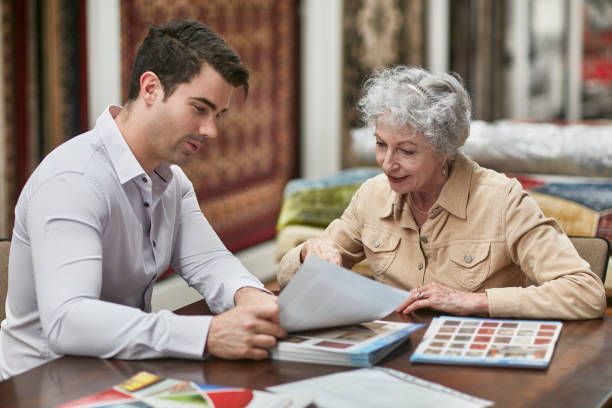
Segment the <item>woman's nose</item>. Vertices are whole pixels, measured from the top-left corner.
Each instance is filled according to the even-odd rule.
[[[382,165],[383,170],[386,171],[393,169],[396,163],[394,155],[394,151],[392,149],[388,149],[385,154]]]

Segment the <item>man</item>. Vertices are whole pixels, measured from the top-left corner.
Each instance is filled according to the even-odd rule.
[[[285,332],[279,327],[277,301],[226,249],[201,212],[192,185],[178,166],[193,157],[207,137],[217,137],[217,120],[228,109],[234,88],[239,87],[247,94],[249,74],[238,57],[216,33],[200,23],[192,21],[179,21],[160,27],[152,27],[138,51],[133,69],[128,101],[125,107],[110,106],[97,120],[95,128],[63,144],[46,157],[29,179],[18,199],[9,265],[9,287],[6,306],[6,318],[0,328],[0,378],[6,378],[65,354],[134,359],[167,357],[200,358],[208,354],[230,359],[241,358],[261,359]],[[150,313],[153,283],[170,265],[191,286],[201,293],[216,316],[179,316],[167,311]]]

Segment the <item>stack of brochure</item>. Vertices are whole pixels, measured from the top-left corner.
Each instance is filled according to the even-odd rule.
[[[433,319],[421,342],[411,357],[412,362],[425,363],[522,367],[531,368],[547,368],[550,362],[563,324],[557,321],[545,321],[498,319],[470,318],[444,316]]]
[[[292,334],[281,340],[271,352],[272,359],[361,367],[371,367],[408,338],[411,333],[420,328],[423,324],[393,322],[377,320],[388,315],[409,296],[408,292],[371,280],[344,268],[331,264],[313,256],[307,259],[295,276],[279,296],[281,326]]]
[[[279,408],[298,408],[310,406],[311,398],[275,394],[270,392],[197,383],[169,378],[164,378],[148,372],[142,371],[122,383],[89,396],[61,405],[60,408],[96,408],[123,407],[156,408],[191,407],[224,408],[228,407],[237,408]]]
[[[421,324],[392,322],[376,320],[376,321],[361,324],[321,330],[293,333],[278,343],[277,347],[271,351],[271,358],[281,360],[360,367],[371,367],[403,342],[414,331],[421,327]]]

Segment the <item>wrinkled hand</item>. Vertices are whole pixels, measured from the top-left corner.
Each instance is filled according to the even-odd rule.
[[[244,306],[255,306],[265,304],[277,304],[277,296],[272,294],[253,287],[243,287],[236,291],[234,298],[234,304]]]
[[[276,345],[276,339],[286,336],[286,332],[278,325],[279,315],[279,307],[275,302],[256,306],[239,306],[213,317],[208,334],[205,351],[217,357],[228,359],[264,359],[268,357],[268,349]]]
[[[310,256],[315,255],[323,260],[339,266],[342,266],[342,260],[339,249],[336,243],[331,240],[322,238],[313,238],[304,242],[300,254],[300,260],[302,263],[310,257]]]
[[[461,316],[474,315],[488,315],[488,299],[486,293],[478,293],[464,292],[435,282],[423,286],[412,290],[410,295],[406,301],[396,309],[396,312],[407,314],[415,310],[423,308],[430,308],[449,313]]]

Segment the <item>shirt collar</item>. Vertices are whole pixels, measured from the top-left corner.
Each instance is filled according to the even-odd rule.
[[[472,176],[476,163],[471,160],[461,153],[458,153],[452,167],[449,178],[444,185],[437,201],[438,204],[454,215],[462,219],[466,218],[468,200]]]
[[[134,155],[120,131],[114,119],[118,114],[122,108],[119,106],[109,105],[99,117],[96,122],[96,127],[99,131],[101,140],[108,152],[110,160],[113,166],[121,184],[123,184],[137,177],[144,176],[146,173]],[[172,172],[169,165],[165,163],[161,163],[154,171],[161,181],[168,183],[172,177]]]
[[[166,163],[162,162],[155,168],[154,173],[161,182],[167,183],[172,179],[173,175],[170,165]]]

